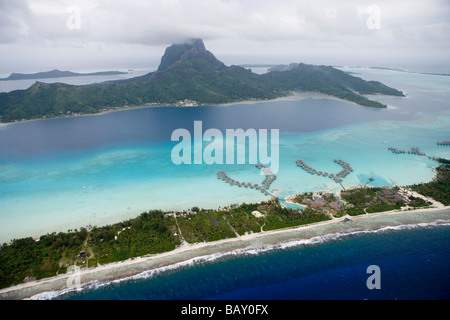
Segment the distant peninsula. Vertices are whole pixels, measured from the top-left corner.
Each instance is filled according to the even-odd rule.
[[[330,66],[319,66],[300,63],[291,65],[287,70],[273,71],[260,75],[256,74],[245,68],[233,65],[227,66],[206,49],[201,39],[195,39],[183,44],[175,44],[167,48],[156,71],[134,78],[87,85],[71,85],[59,83],[52,84],[37,82],[26,90],[18,90],[7,93],[0,93],[0,122],[6,122],[57,117],[65,115],[88,114],[97,113],[106,109],[136,105],[180,105],[180,101],[189,101],[194,105],[206,105],[230,103],[249,100],[268,100],[289,95],[293,92],[318,92],[356,103],[363,106],[382,108],[388,107],[380,102],[369,99],[363,95],[376,95],[405,96],[402,92],[376,81],[366,81]]]
[[[405,69],[399,68],[395,68],[377,67],[368,67],[371,69],[385,70],[392,71],[402,72],[409,73],[413,73],[429,75],[446,76],[450,76],[450,74],[446,73],[440,73],[422,72],[410,71]]]
[[[31,74],[13,73],[7,78],[0,78],[0,81],[26,80],[34,80],[52,78],[72,77],[87,76],[106,76],[113,75],[128,74],[126,72],[114,71],[109,71],[89,73],[76,73],[69,71],[61,71],[56,69],[51,71],[35,73]]]

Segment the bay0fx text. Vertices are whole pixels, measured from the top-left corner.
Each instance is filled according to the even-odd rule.
[[[243,304],[236,305],[232,305],[226,304],[224,308],[213,306],[196,306],[190,304],[181,308],[181,315],[198,315],[207,316],[211,318],[216,314],[233,315],[269,315],[268,309],[268,305],[263,305],[257,304],[255,305],[251,304],[241,305]]]
[[[189,130],[182,128],[177,129],[172,132],[171,141],[179,143],[172,148],[171,155],[172,162],[176,165],[187,164],[205,164],[209,165],[218,164],[256,164],[260,163],[269,167],[274,174],[278,173],[279,167],[279,129],[270,129],[270,136],[267,129],[261,129],[257,130],[251,128],[244,131],[243,129],[225,129],[225,137],[219,129],[209,128],[203,132],[203,125],[202,121],[194,121],[193,132],[193,136]]]

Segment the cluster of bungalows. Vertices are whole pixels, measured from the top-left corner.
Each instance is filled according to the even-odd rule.
[[[230,184],[231,186],[235,185],[239,187],[243,187],[248,188],[259,190],[265,195],[269,196],[271,194],[267,190],[270,186],[277,176],[273,174],[271,170],[265,166],[261,164],[257,164],[256,167],[262,169],[265,175],[265,179],[263,181],[261,186],[258,184],[253,184],[249,182],[241,182],[230,178],[223,170],[217,172],[217,178],[225,182]]]
[[[271,170],[271,169],[266,166],[262,164],[257,164],[256,167],[264,171],[265,178],[262,183],[265,189],[269,189],[271,184],[274,182],[277,177]]]
[[[407,154],[405,153],[422,156],[426,156],[427,155],[425,153],[420,151],[418,147],[412,147],[411,150],[407,151],[402,150],[392,147],[389,148],[389,150],[396,154]],[[427,156],[430,159],[435,161],[439,161],[439,158],[437,157],[431,156]],[[445,143],[449,143],[450,146],[450,142],[445,141],[443,142],[438,142],[438,144],[440,144],[445,145]]]
[[[411,154],[423,156],[426,156],[426,154],[420,151],[418,147],[412,147],[411,150],[407,151],[395,148],[396,147],[391,147],[387,149],[389,150],[396,154],[407,154],[405,153]]]
[[[337,163],[343,167],[343,170],[338,173],[337,176],[342,178],[342,179],[346,177],[349,174],[354,171],[350,165],[349,163],[345,162],[342,160],[335,159],[334,162]]]
[[[420,155],[421,156],[426,156],[426,154],[420,151],[418,147],[412,147],[410,151],[408,151],[408,154]]]
[[[395,154],[404,154],[407,152],[404,150],[398,149],[394,147],[390,147],[387,149],[391,151]]]
[[[345,177],[351,172],[353,171],[353,170],[349,164],[341,160],[334,159],[336,160],[333,161],[339,164],[343,167],[343,170],[339,172],[339,173],[335,175],[332,173],[330,173],[319,171],[305,164],[304,160],[299,159],[298,161],[297,159],[297,166],[300,167],[310,174],[315,175],[326,177],[332,179],[337,183],[338,183],[342,182]]]
[[[446,146],[450,146],[450,141],[444,141],[440,142],[437,142],[437,145]]]

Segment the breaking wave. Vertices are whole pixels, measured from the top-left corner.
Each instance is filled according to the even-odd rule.
[[[229,252],[222,252],[193,258],[167,266],[156,268],[139,273],[135,275],[121,278],[110,281],[101,281],[97,280],[84,284],[78,288],[68,288],[58,291],[52,291],[40,293],[31,297],[30,300],[44,300],[63,299],[74,294],[80,294],[87,291],[95,290],[113,285],[146,280],[168,272],[174,272],[201,264],[212,263],[224,258],[230,257],[256,255],[276,250],[283,250],[303,246],[312,246],[342,240],[350,236],[365,234],[374,234],[407,230],[442,227],[443,226],[450,226],[450,220],[438,220],[428,223],[422,223],[383,227],[378,229],[351,229],[347,232],[338,232],[310,238],[283,242],[277,244],[254,247],[249,246],[248,248],[234,250]]]

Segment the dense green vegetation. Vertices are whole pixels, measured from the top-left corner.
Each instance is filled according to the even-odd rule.
[[[408,202],[409,207],[420,208],[426,207],[431,205],[431,203],[421,198],[416,198],[413,200]]]
[[[438,159],[437,161],[442,164],[446,165],[450,165],[450,160],[442,158],[438,158]]]
[[[173,250],[180,242],[180,237],[175,235],[178,231],[176,225],[175,218],[160,211],[155,210],[147,213],[143,213],[137,218],[126,221],[115,225],[98,228],[94,228],[90,239],[95,257],[95,261],[101,264],[111,262],[124,260],[148,254],[154,254]],[[91,261],[90,265],[95,265]]]
[[[377,81],[367,81],[344,72],[330,66],[318,66],[299,63],[301,64],[293,64],[284,71],[273,71],[262,75],[273,83],[279,84],[274,89],[310,91],[318,92],[354,102],[361,105],[372,107],[385,108],[386,106],[378,102],[368,99],[361,95],[380,94],[398,96],[404,96],[403,93],[395,89],[388,87]]]
[[[215,58],[213,54],[206,50],[201,40],[196,40],[189,44],[175,45],[167,48],[158,70],[143,76],[130,79],[82,86],[68,85],[59,83],[49,84],[37,82],[27,90],[18,90],[8,93],[0,93],[0,121],[7,122],[25,119],[47,118],[77,114],[95,113],[107,108],[115,108],[129,105],[158,104],[172,104],[187,99],[202,104],[215,104],[254,99],[271,99],[286,95],[293,91],[310,91],[319,92],[357,103],[361,105],[375,107],[387,107],[383,104],[368,99],[360,94],[378,94],[404,96],[401,92],[374,81],[366,81],[331,67],[300,64],[283,72],[275,71],[262,75],[257,75],[246,69],[236,66],[227,66]]]
[[[298,211],[281,207],[277,207],[266,216],[266,221],[263,229],[264,231],[273,230],[281,228],[292,227],[299,225],[303,225],[323,221],[332,219],[330,217],[322,212],[313,210],[308,208],[301,211]]]
[[[283,208],[277,200],[273,200],[265,204],[243,204],[239,206],[235,205],[219,210],[207,210],[196,208],[186,212],[168,213],[156,210],[141,214],[139,217],[111,225],[100,227],[94,227],[90,230],[72,231],[50,234],[43,236],[37,241],[31,238],[14,240],[9,244],[4,244],[0,249],[0,288],[29,281],[66,273],[69,266],[76,265],[83,267],[95,267],[99,264],[121,261],[132,258],[174,250],[184,240],[190,243],[205,242],[237,237],[236,232],[240,235],[305,224],[330,219],[326,215],[312,211],[300,212],[296,210]],[[256,217],[251,213],[255,211],[261,212],[262,217]]]
[[[358,215],[368,213],[380,212],[400,209],[401,207],[405,205],[405,201],[399,197],[395,197],[381,196],[380,193],[385,189],[381,188],[360,188],[349,191],[341,192],[342,201],[343,199],[347,204],[345,208],[345,212],[350,215]]]
[[[0,284],[1,288],[29,280],[40,279],[66,273],[68,267],[75,264],[84,267],[94,267],[98,264],[124,260],[148,254],[159,253],[172,250],[180,243],[180,238],[174,235],[177,230],[174,217],[166,216],[162,211],[153,211],[143,214],[136,218],[113,225],[98,228],[94,228],[90,231],[83,229],[79,231],[69,231],[65,233],[42,235],[38,242],[30,238],[14,240],[9,245],[5,244],[0,248]]]
[[[410,186],[411,189],[416,191],[419,193],[432,198],[437,201],[438,201],[447,206],[450,205],[450,166],[446,165],[440,166],[436,169],[437,174],[433,181],[426,183]]]
[[[260,232],[265,220],[263,217],[256,218],[251,212],[258,210],[258,204],[241,204],[243,205],[233,207],[227,216],[227,220],[231,223],[230,224],[239,235],[245,235],[245,233],[255,233]]]
[[[306,193],[300,194],[294,197],[293,201],[302,205],[305,205],[317,212],[324,212],[332,215],[338,217],[349,215],[353,216],[401,209],[403,207],[417,208],[422,207],[428,207],[433,204],[421,198],[408,197],[401,193],[399,188],[395,187],[390,189],[384,188],[364,187],[341,191],[341,199],[338,199],[335,195],[328,192],[324,192],[316,197],[311,193]]]
[[[0,288],[21,283],[26,279],[31,280],[36,279],[40,279],[56,275],[58,273],[65,273],[70,262],[74,261],[79,253],[83,243],[87,236],[87,232],[85,228],[80,231],[67,233],[50,234],[40,237],[40,241],[36,241],[31,238],[19,239],[13,240],[9,246],[5,244],[1,247],[0,254]]]
[[[201,210],[197,213],[193,212],[187,213],[179,213],[177,216],[178,223],[183,237],[187,242],[191,243],[216,240],[236,237],[236,233],[242,236],[246,234],[277,229],[302,225],[330,219],[329,217],[321,212],[310,210],[299,211],[282,207],[277,198],[266,204],[243,204],[239,206],[235,205],[225,209],[219,210]],[[252,213],[256,211],[262,216],[257,217]]]
[[[231,238],[235,237],[235,234],[226,220],[223,212],[211,210],[202,210],[197,213],[194,212],[181,215],[177,218],[179,227],[184,238],[188,243],[215,241],[222,239]]]

